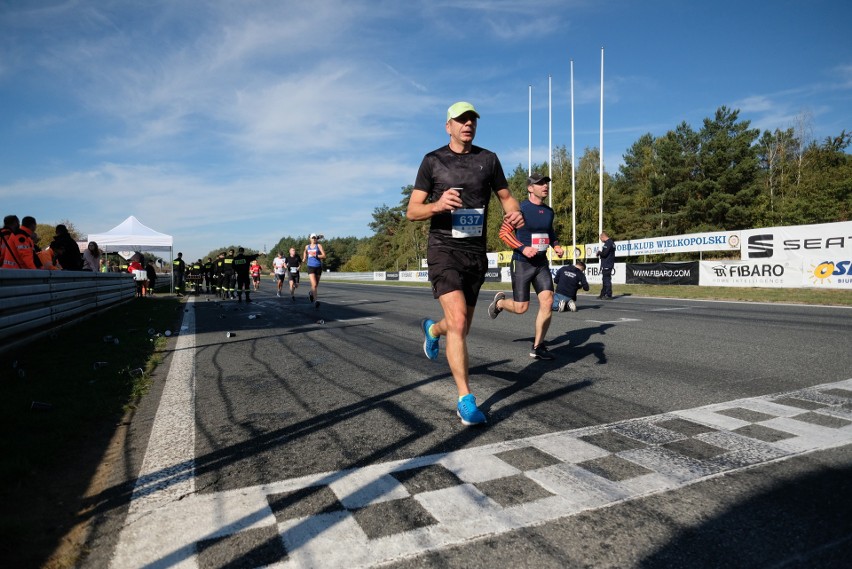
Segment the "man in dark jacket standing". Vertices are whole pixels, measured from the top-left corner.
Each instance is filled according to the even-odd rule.
[[[57,257],[57,261],[63,270],[82,271],[82,256],[78,244],[70,234],[67,228],[63,223],[56,226],[56,231],[54,241],[57,245],[57,249],[63,251]]]
[[[612,277],[615,261],[615,244],[612,238],[611,239],[605,231],[600,234],[600,239],[604,246],[596,253],[600,260],[600,266],[602,277],[602,288],[598,299],[603,300],[612,300],[613,296],[612,287]]]
[[[257,259],[260,254],[249,255],[245,255],[243,247],[238,247],[238,253],[233,259],[233,267],[236,274],[236,290],[238,298],[238,302],[242,302],[243,293],[245,293],[247,303],[251,303],[250,294],[250,266],[251,262]]]

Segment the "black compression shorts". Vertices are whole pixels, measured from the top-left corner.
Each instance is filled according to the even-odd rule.
[[[513,259],[511,265],[511,271],[513,294],[513,300],[517,302],[530,302],[530,284],[532,284],[537,295],[545,290],[550,291],[554,290],[552,277],[548,263],[544,263],[540,265],[536,265],[523,261]]]
[[[432,284],[433,294],[436,299],[449,292],[460,290],[464,295],[467,306],[475,306],[480,289],[483,283],[488,266],[487,258],[484,253],[470,253],[456,250],[434,249],[427,252],[429,280]]]

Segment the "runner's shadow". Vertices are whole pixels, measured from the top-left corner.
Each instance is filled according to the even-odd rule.
[[[606,335],[606,331],[615,325],[608,323],[574,330],[569,330],[545,342],[557,360],[548,362],[535,359],[534,363],[550,365],[549,369],[556,367],[563,367],[581,361],[590,355],[596,357],[598,365],[607,363],[604,342],[590,342],[593,336]],[[530,344],[534,341],[533,337],[515,339],[514,342],[524,342]]]

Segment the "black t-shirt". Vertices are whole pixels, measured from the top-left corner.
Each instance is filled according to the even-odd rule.
[[[492,194],[509,187],[503,169],[495,153],[473,145],[469,154],[456,154],[447,145],[426,154],[419,169],[414,188],[428,193],[427,202],[436,202],[448,188],[462,188],[460,193],[464,209],[435,215],[431,218],[428,248],[461,250],[475,253],[484,253],[486,249],[487,216],[488,204]]]
[[[284,258],[287,269],[288,267],[288,272],[293,272],[289,270],[293,268],[299,269],[301,263],[301,259],[297,254],[292,256],[288,256]]]

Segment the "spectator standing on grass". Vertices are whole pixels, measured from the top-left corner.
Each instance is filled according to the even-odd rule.
[[[614,240],[605,232],[600,233],[600,239],[603,244],[602,248],[596,253],[600,260],[600,267],[602,278],[602,288],[598,299],[603,300],[612,300],[613,296],[612,285],[612,274],[614,269],[615,259],[615,245]]]
[[[54,241],[57,245],[56,255],[56,259],[63,270],[80,271],[83,267],[81,254],[76,240],[72,237],[64,224],[60,224],[56,226]]]
[[[83,271],[100,272],[101,264],[102,260],[98,245],[96,242],[93,241],[88,243],[87,248],[83,254]]]

